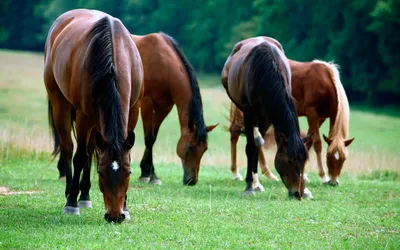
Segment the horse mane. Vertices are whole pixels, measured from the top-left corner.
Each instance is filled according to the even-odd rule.
[[[277,65],[277,58],[281,59],[276,47],[271,45],[267,42],[263,42],[252,49],[247,56],[244,63],[248,63],[245,73],[245,85],[249,86],[254,83],[254,92],[262,93],[263,95],[260,99],[264,107],[268,107],[269,112],[266,114],[271,120],[274,127],[276,137],[279,143],[279,132],[284,133],[288,140],[287,156],[292,159],[300,160],[304,161],[308,159],[308,153],[300,137],[299,132],[300,132],[296,110],[291,94],[285,86],[285,79]],[[290,69],[286,69],[284,73],[288,74]],[[290,77],[287,77],[286,79],[290,81]]]
[[[88,68],[90,76],[94,109],[97,116],[99,116],[104,127],[103,131],[107,141],[109,154],[112,158],[117,157],[121,154],[123,147],[124,137],[122,109],[119,93],[116,84],[116,71],[114,66],[113,57],[112,31],[111,24],[108,16],[105,16],[95,23],[93,27],[87,35],[90,39]]]
[[[188,126],[190,130],[195,130],[195,138],[197,143],[205,143],[207,140],[207,130],[204,119],[203,114],[203,108],[201,96],[195,71],[183,52],[176,40],[170,36],[162,32],[161,33],[172,45],[175,51],[184,65],[189,78],[190,83],[192,92],[192,96],[191,100],[189,104],[189,115]]]
[[[345,146],[342,142],[348,137],[349,129],[349,118],[350,112],[348,100],[343,86],[340,79],[339,69],[338,65],[331,62],[326,62],[318,60],[313,60],[313,62],[322,64],[326,67],[329,73],[331,79],[335,87],[338,102],[337,111],[334,124],[329,133],[329,138],[333,140],[328,150],[333,152],[339,149],[343,151]]]

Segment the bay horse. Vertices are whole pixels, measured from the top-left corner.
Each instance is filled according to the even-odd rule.
[[[308,133],[313,134],[312,140],[306,144],[309,151],[313,145],[317,156],[319,175],[324,183],[336,186],[339,184],[339,178],[344,162],[348,155],[348,151],[346,147],[351,144],[354,138],[346,140],[349,130],[349,106],[346,94],[340,79],[338,68],[335,64],[317,60],[310,62],[300,62],[289,59],[289,63],[292,74],[292,95],[296,101],[296,107],[298,116],[306,116],[309,126]],[[236,157],[236,145],[239,137],[238,133],[242,130],[242,124],[243,114],[232,102],[230,114],[231,152],[232,163],[231,168],[234,178],[240,180],[242,176],[237,172]],[[323,135],[324,139],[328,145],[327,156],[328,178],[323,168],[321,156],[322,146],[319,132],[319,128],[328,117],[330,121],[329,137]],[[264,153],[260,150],[260,161],[265,163],[260,164],[262,172],[271,179],[271,173],[266,163]],[[273,38],[263,37],[268,40]]]
[[[66,176],[66,203],[64,207],[64,214],[79,214],[79,207],[91,207],[89,192],[91,186],[90,179],[91,160],[93,155],[97,156],[99,183],[100,190],[103,194],[106,212],[104,218],[109,222],[121,222],[130,215],[126,207],[126,194],[128,189],[131,171],[130,164],[130,150],[134,143],[135,138],[134,129],[138,120],[140,99],[143,94],[143,71],[141,59],[136,46],[129,33],[120,20],[100,11],[81,9],[67,11],[56,19],[50,29],[46,41],[44,55],[44,82],[48,94],[49,118],[49,124],[53,131],[54,147],[53,155],[60,153],[58,168],[61,176]],[[71,162],[73,151],[73,142],[71,136],[71,129],[75,132],[77,149],[73,158],[74,172],[72,176]],[[76,200],[80,192],[79,202]],[[81,182],[80,176],[83,169]]]
[[[295,105],[291,95],[291,73],[287,58],[278,46],[260,37],[247,39],[235,45],[225,64],[221,74],[222,83],[231,100],[243,113],[244,128],[247,141],[246,147],[247,163],[246,186],[244,195],[255,194],[253,193],[261,188],[253,180],[258,179],[257,172],[257,165],[259,148],[262,144],[258,137],[263,137],[270,125],[274,125],[275,137],[278,148],[275,158],[276,169],[288,191],[290,197],[294,197],[300,200],[305,192],[305,186],[303,176],[305,163],[309,157],[304,143],[311,139],[311,135],[301,139]],[[311,194],[307,191],[307,196]]]
[[[140,165],[141,170],[140,181],[156,184],[162,184],[155,172],[155,168],[153,162],[153,146],[156,140],[160,126],[175,104],[178,112],[181,136],[178,141],[176,151],[182,162],[183,168],[183,185],[195,185],[198,180],[198,176],[201,158],[208,147],[207,138],[207,133],[213,130],[217,125],[206,126],[203,116],[202,100],[195,72],[193,68],[181,49],[178,43],[171,37],[163,33],[153,33],[142,36],[132,35],[140,53],[143,62],[144,72],[144,84],[145,88],[140,110],[143,124],[145,141],[145,150]]]

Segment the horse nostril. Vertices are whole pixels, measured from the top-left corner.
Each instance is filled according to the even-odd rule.
[[[107,222],[111,222],[111,218],[110,214],[106,213],[104,214],[104,218]]]
[[[289,191],[288,195],[289,195],[290,198],[295,198],[299,200],[301,200],[301,196],[299,191]]]

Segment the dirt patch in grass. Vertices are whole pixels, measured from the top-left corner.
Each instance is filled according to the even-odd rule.
[[[41,191],[36,190],[20,191],[11,191],[9,187],[4,186],[0,186],[0,196],[4,196],[17,195],[28,194],[41,193]]]

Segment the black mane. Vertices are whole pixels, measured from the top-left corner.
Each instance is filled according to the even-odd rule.
[[[188,126],[190,130],[195,130],[195,138],[198,143],[203,143],[207,141],[207,131],[203,115],[203,108],[202,103],[201,96],[195,72],[193,68],[188,60],[183,53],[178,43],[171,37],[165,33],[161,33],[173,46],[174,49],[178,55],[184,65],[188,75],[190,81],[192,92],[192,98],[189,104],[189,117]]]
[[[109,18],[105,16],[94,24],[93,29],[87,34],[90,37],[88,71],[89,69],[92,91],[92,95],[94,103],[94,109],[101,122],[104,127],[104,135],[108,145],[108,149],[109,157],[114,158],[118,157],[121,153],[123,149],[124,136],[122,111],[120,97],[116,84],[116,73],[113,60],[113,54],[112,35],[111,24]],[[102,117],[100,117],[100,109],[101,111]]]
[[[286,69],[282,69],[286,77],[283,76],[276,61],[281,60],[277,48],[265,42],[254,47],[245,59],[248,64],[245,73],[246,87],[252,82],[254,87],[253,94],[259,96],[262,92],[262,97],[261,102],[263,107],[267,107],[268,111],[267,115],[274,126],[275,136],[279,141],[279,137],[277,133],[281,132],[288,138],[288,145],[287,154],[290,159],[305,160],[308,158],[308,153],[299,134],[299,127],[296,108],[290,93],[285,86],[285,78],[288,79]]]

